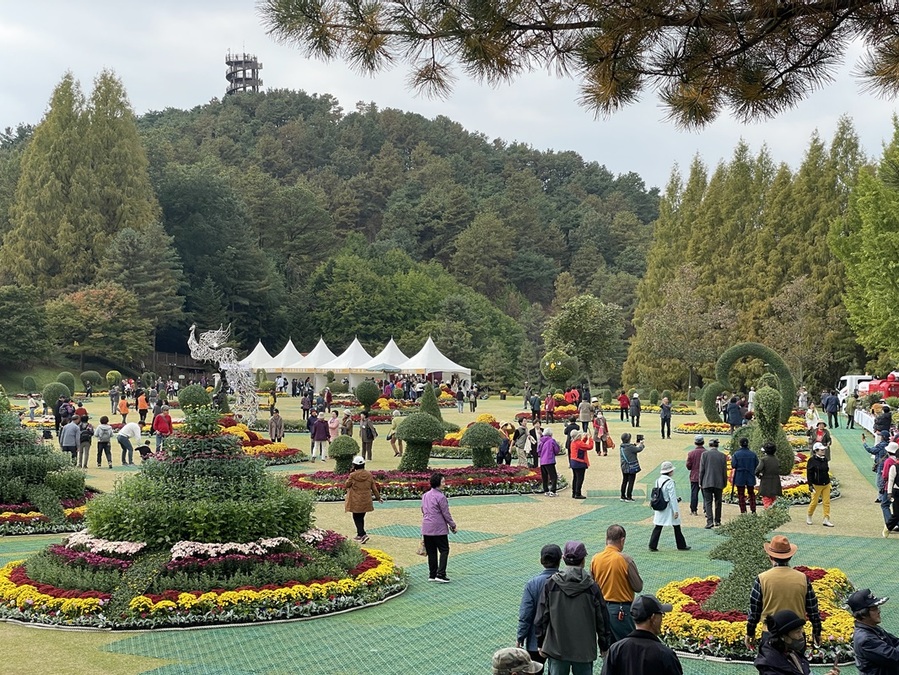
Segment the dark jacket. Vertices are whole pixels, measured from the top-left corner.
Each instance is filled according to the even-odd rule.
[[[603,661],[602,675],[678,675],[683,673],[682,667],[674,651],[664,644],[653,634],[647,631],[636,629],[624,638],[614,643]]]
[[[703,488],[714,488],[723,489],[727,484],[727,457],[716,448],[713,447],[706,450],[702,455],[700,459],[700,486]]]
[[[319,416],[313,425],[311,431],[311,439],[314,441],[328,441],[330,438],[330,433],[327,421],[324,417]]]
[[[829,485],[831,481],[829,475],[829,467],[827,459],[813,456],[808,459],[807,466],[807,480],[809,485]]]
[[[526,583],[520,605],[517,635],[517,641],[529,651],[534,652],[538,650],[535,622],[537,607],[546,582],[550,577],[559,572],[559,567],[545,569]]]
[[[873,428],[875,435],[880,431],[889,430],[892,424],[892,419],[891,412],[883,412],[877,416],[874,421]]]
[[[744,417],[741,409],[737,402],[732,402],[727,404],[725,411],[725,420],[729,425],[737,427],[742,426]]]
[[[629,412],[632,416],[636,415],[640,415],[642,408],[641,403],[639,397],[633,396],[635,397],[631,397],[629,404]]]
[[[756,481],[755,473],[758,467],[759,459],[755,453],[747,448],[742,448],[733,453],[731,462],[734,472],[733,485],[738,486],[754,486]]]
[[[672,408],[671,404],[661,403],[659,405],[659,413],[661,419],[671,419],[672,411],[671,413]]]
[[[598,586],[584,567],[567,567],[560,572],[555,574],[546,582],[538,604],[535,623],[537,638],[542,651],[552,658],[582,663],[593,662],[597,659],[598,651],[606,651],[611,642],[606,603]]]
[[[827,413],[838,413],[840,409],[840,404],[839,397],[831,394],[822,402],[822,406]]]
[[[809,661],[802,655],[797,655],[802,669],[798,670],[793,660],[788,658],[785,654],[773,648],[767,634],[764,634],[754,664],[761,675],[810,675]]]
[[[899,638],[888,633],[880,627],[867,626],[856,621],[853,637],[853,644],[859,675],[899,675]]]
[[[766,455],[761,458],[756,474],[760,479],[758,494],[763,497],[776,497],[782,495],[782,489],[779,471],[779,461],[775,455]]]
[[[700,460],[702,455],[705,451],[705,447],[701,445],[697,445],[688,453],[686,461],[686,467],[690,472],[690,481],[694,483],[699,483],[699,476]]]

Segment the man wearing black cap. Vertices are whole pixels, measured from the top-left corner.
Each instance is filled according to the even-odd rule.
[[[888,633],[879,626],[882,620],[880,606],[890,598],[876,598],[870,589],[862,589],[852,594],[848,599],[847,604],[855,619],[853,638],[853,645],[856,657],[856,663],[860,675],[899,675],[899,638]]]
[[[536,613],[536,629],[540,654],[547,658],[546,671],[555,675],[590,675],[593,671],[593,665],[599,653],[605,655],[611,641],[606,603],[598,586],[583,566],[588,552],[582,542],[570,541],[564,546],[563,557],[567,567],[551,577],[545,584]]]
[[[536,630],[534,623],[537,608],[542,592],[547,580],[559,571],[559,565],[562,558],[562,550],[557,544],[548,544],[541,549],[540,562],[544,567],[543,571],[528,581],[524,589],[519,611],[519,617],[517,635],[517,646],[527,650],[533,660],[542,663],[546,660],[538,653]]]
[[[631,606],[630,612],[637,628],[623,639],[614,643],[603,661],[602,675],[674,675],[683,673],[681,665],[674,651],[660,641],[658,637],[660,633],[664,613],[670,612],[673,607],[669,604],[662,604],[654,595],[644,595],[636,598]]]

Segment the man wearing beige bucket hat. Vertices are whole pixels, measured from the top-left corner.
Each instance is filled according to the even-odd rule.
[[[769,543],[764,543],[764,549],[771,561],[772,568],[760,574],[753,583],[750,595],[750,606],[747,621],[747,634],[745,641],[746,649],[754,649],[757,626],[760,620],[781,610],[790,610],[800,617],[807,617],[812,625],[812,633],[815,644],[820,644],[822,625],[817,599],[811,583],[804,573],[790,568],[790,562],[798,547],[790,542],[786,536],[776,534]]]

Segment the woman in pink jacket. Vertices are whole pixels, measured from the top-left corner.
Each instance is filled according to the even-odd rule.
[[[338,413],[335,409],[331,414],[331,416],[328,420],[328,427],[330,439],[330,442],[333,442],[340,434],[340,422]]]
[[[447,560],[449,552],[448,532],[456,533],[456,525],[450,513],[447,499],[441,489],[443,482],[443,473],[433,473],[430,479],[431,489],[424,493],[421,506],[422,516],[422,536],[428,559],[429,571],[428,581],[432,581],[440,583],[449,583],[450,579],[446,575]]]

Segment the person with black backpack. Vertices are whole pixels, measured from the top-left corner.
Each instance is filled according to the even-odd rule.
[[[80,417],[79,427],[80,431],[77,456],[75,465],[79,468],[87,469],[92,441],[95,432],[92,424],[89,423],[87,414]]]
[[[656,482],[651,493],[650,504],[653,510],[653,522],[654,526],[649,543],[649,551],[658,552],[658,544],[663,526],[673,526],[677,550],[687,551],[691,549],[687,544],[681,530],[679,507],[680,500],[677,495],[675,483],[672,475],[674,471],[673,464],[669,461],[664,461],[661,465],[659,478]]]

